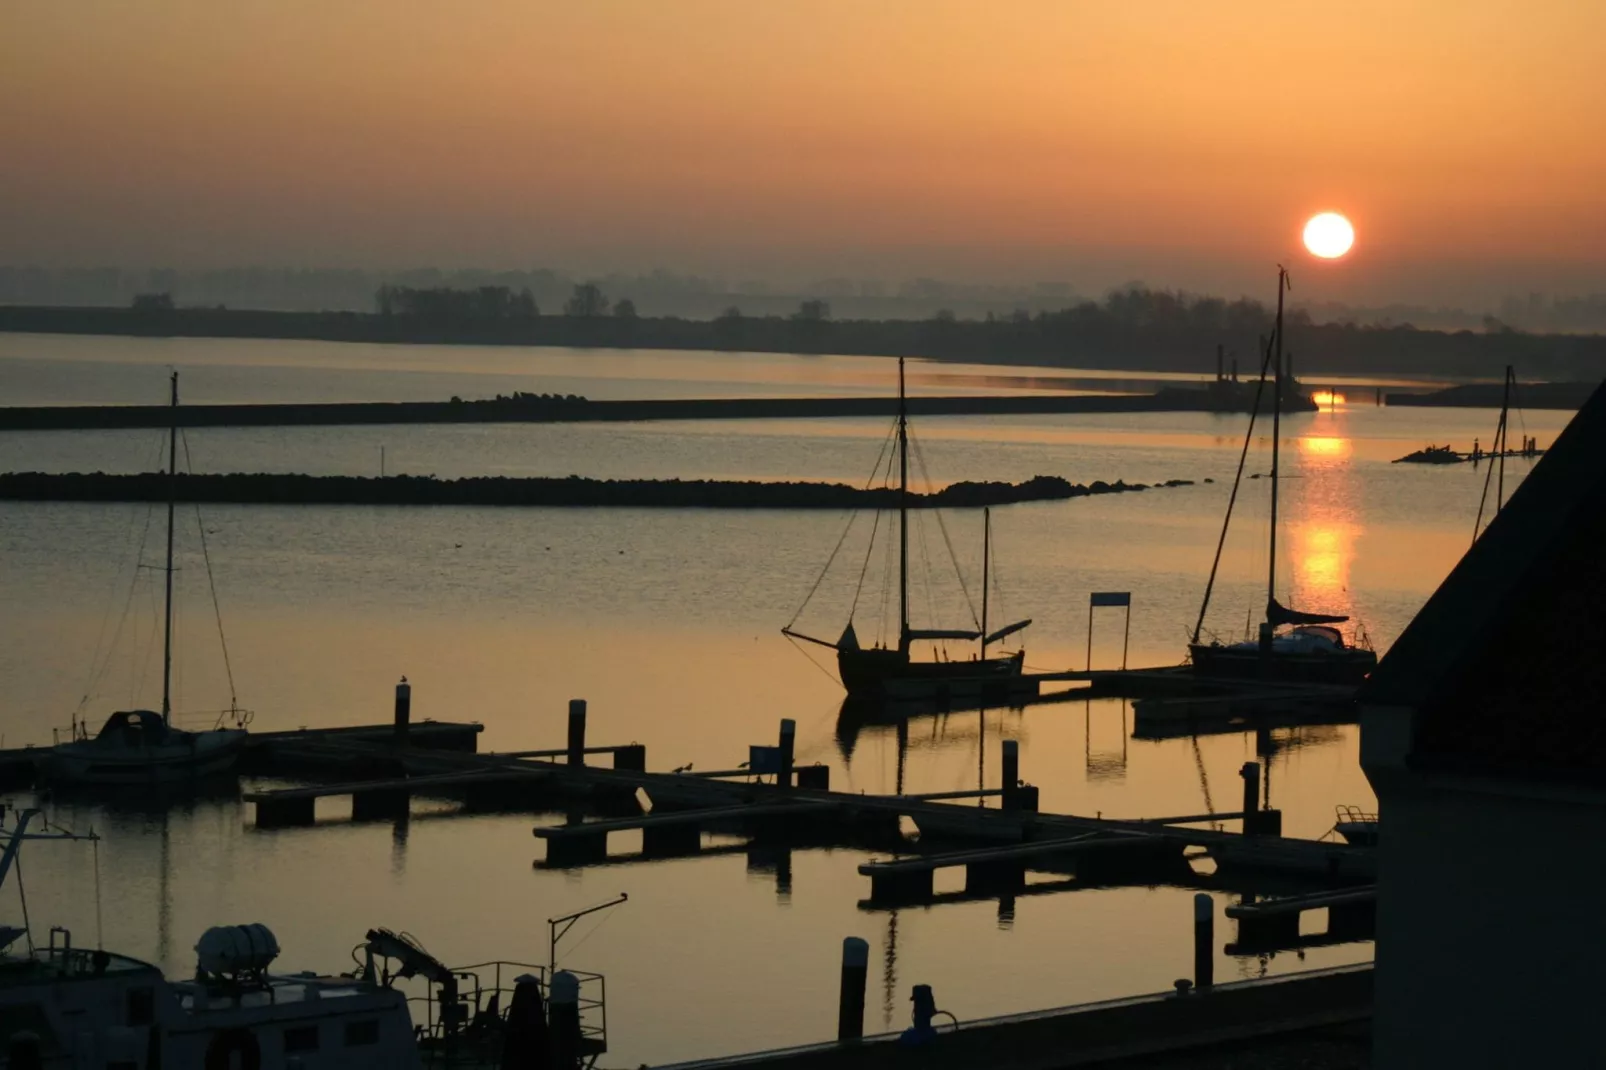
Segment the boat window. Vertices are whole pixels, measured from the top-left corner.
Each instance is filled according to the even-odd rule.
[[[154,1020],[154,994],[152,989],[147,987],[138,987],[127,990],[127,1025],[132,1026],[150,1025]]]
[[[316,1025],[285,1029],[283,1036],[285,1053],[319,1050],[319,1031]]]
[[[363,1021],[350,1022],[345,1025],[345,1045],[350,1046],[377,1044],[379,1039],[379,1024],[377,1020],[365,1020]]]

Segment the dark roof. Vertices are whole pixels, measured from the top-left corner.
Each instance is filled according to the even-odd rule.
[[[1492,772],[1606,772],[1606,386],[1599,387],[1385,656],[1359,694],[1360,701],[1375,706],[1409,706],[1417,709],[1412,759],[1446,759]]]

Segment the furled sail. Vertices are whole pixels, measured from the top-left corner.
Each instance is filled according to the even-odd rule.
[[[1267,612],[1267,621],[1274,626],[1285,625],[1303,625],[1334,624],[1346,622],[1351,618],[1347,616],[1304,612],[1287,608],[1273,598],[1268,601]]]
[[[986,636],[986,642],[990,644],[1023,630],[1032,623],[1031,618],[1008,625],[993,632]]]

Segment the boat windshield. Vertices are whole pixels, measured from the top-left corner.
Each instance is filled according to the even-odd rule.
[[[1326,641],[1340,648],[1344,645],[1341,632],[1335,628],[1323,626],[1304,626],[1292,629],[1290,634],[1306,636]]]

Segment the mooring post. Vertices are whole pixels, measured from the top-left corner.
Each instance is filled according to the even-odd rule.
[[[411,687],[404,675],[395,687],[394,714],[394,740],[397,745],[404,746],[409,743]]]
[[[863,1033],[869,947],[866,940],[856,937],[846,937],[843,942],[839,1003],[838,1041],[861,1040]]]
[[[1244,835],[1252,835],[1260,831],[1259,813],[1259,789],[1261,768],[1259,762],[1244,762],[1239,774],[1243,779],[1242,811],[1245,815],[1242,823]]]
[[[777,778],[777,784],[784,787],[792,786],[796,725],[795,720],[787,718],[781,720],[779,737],[780,767]]]
[[[1018,740],[1004,740],[1001,749],[1001,772],[1002,806],[1007,809],[1014,809],[1017,801],[1019,782],[1019,767]]]
[[[1207,990],[1213,986],[1213,957],[1214,937],[1213,933],[1214,901],[1208,893],[1196,893],[1193,900],[1194,918],[1194,988],[1199,991]]]
[[[584,755],[586,731],[587,703],[585,699],[570,699],[568,711],[567,762],[570,766],[584,766]]]
[[[553,1067],[572,1070],[580,1065],[580,1044],[579,979],[567,970],[559,970],[551,975],[548,1002],[548,1022]]]

